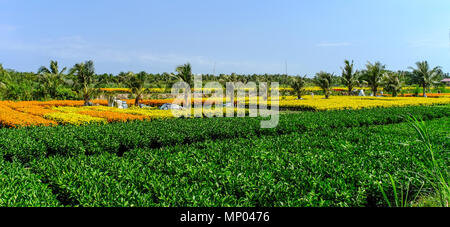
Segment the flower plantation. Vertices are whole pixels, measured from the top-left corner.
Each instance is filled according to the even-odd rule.
[[[145,111],[140,109],[131,109],[123,110],[116,108],[102,106],[84,107],[82,102],[72,101],[29,102],[13,102],[5,101],[0,103],[0,124],[4,127],[42,126],[48,126],[61,124],[65,125],[69,124],[74,125],[81,125],[93,123],[124,122],[136,120],[143,120],[155,118],[167,118],[172,116],[171,112],[166,110],[149,110]]]
[[[78,206],[87,207],[110,206],[269,206],[385,206],[386,202],[379,189],[380,184],[387,192],[392,192],[393,188],[387,174],[391,174],[395,182],[410,180],[410,193],[416,193],[421,187],[428,191],[432,189],[432,184],[424,179],[428,176],[417,172],[417,166],[421,166],[427,155],[416,134],[412,133],[405,116],[411,114],[426,121],[433,130],[430,138],[436,148],[436,157],[439,167],[448,168],[448,139],[438,135],[449,128],[450,105],[436,106],[420,106],[314,112],[304,112],[293,114],[281,114],[278,128],[261,129],[258,118],[161,119],[110,124],[91,124],[84,126],[71,125],[50,127],[37,127],[13,129],[0,128],[0,182],[0,206]],[[56,113],[74,113],[70,107],[57,107],[67,108],[66,112],[59,111]],[[393,199],[393,194],[389,193],[389,199]]]
[[[154,100],[144,100],[140,102],[147,105],[155,106],[148,108],[140,108],[134,107],[127,109],[122,109],[107,107],[107,100],[93,100],[93,102],[99,106],[84,107],[82,101],[48,101],[44,102],[32,101],[13,102],[11,101],[0,101],[0,124],[4,127],[48,126],[61,124],[62,125],[82,125],[94,123],[99,124],[118,122],[125,122],[139,120],[166,119],[174,117],[171,110],[159,110],[157,107],[165,103],[171,103],[174,99],[156,99]],[[329,99],[324,99],[323,96],[305,96],[303,100],[297,100],[291,96],[286,96],[279,99],[279,106],[283,109],[324,111],[331,110],[381,108],[390,107],[401,107],[422,105],[423,106],[450,104],[450,96],[441,96],[434,98],[398,97],[394,98],[390,97],[368,97],[346,96],[334,96]],[[214,109],[207,111],[206,109],[201,111],[206,115],[225,116],[224,109]],[[245,100],[235,100],[235,104],[240,101],[245,102],[247,107],[250,103],[259,104],[255,100],[262,100],[261,98],[249,100],[247,97]],[[203,98],[200,102],[205,103],[214,99]],[[135,100],[126,100],[129,105],[133,105]],[[193,99],[191,103],[197,102],[197,99]],[[235,112],[240,111],[235,108]],[[247,115],[249,110],[245,110]],[[225,98],[222,103],[227,101]],[[268,103],[270,106],[270,97]]]
[[[296,100],[295,97],[286,97],[285,99],[281,99],[279,104],[281,108],[292,109],[301,109],[321,111],[328,110],[356,109],[371,108],[376,108],[399,107],[421,105],[449,104],[450,102],[450,96],[442,96],[438,98],[428,98],[406,97],[370,97],[348,96],[333,96],[328,99],[324,99],[324,96],[304,96],[304,100]]]
[[[190,116],[183,119],[176,118],[170,110],[160,110],[160,106],[175,99],[158,99],[140,100],[147,106],[142,108],[133,105],[135,100],[124,100],[132,107],[125,109],[108,106],[107,100],[92,100],[93,106],[85,106],[83,101],[58,100],[48,101],[0,101],[0,206],[134,207],[147,206],[165,207],[178,206],[289,206],[340,206],[344,207],[365,206],[387,206],[389,200],[397,199],[393,182],[408,182],[408,194],[430,196],[421,191],[434,192],[435,183],[429,180],[433,172],[420,172],[419,168],[429,168],[429,155],[408,121],[408,115],[424,120],[431,129],[429,139],[435,150],[433,168],[444,169],[444,177],[448,176],[448,139],[450,116],[450,96],[443,94],[428,98],[418,97],[379,97],[333,96],[327,99],[319,95],[305,95],[302,100],[292,96],[281,96],[278,101],[281,112],[277,128],[262,128],[260,123],[268,117],[245,117],[224,118],[226,108],[221,105],[232,101],[225,98],[211,98],[191,99],[192,104],[220,104],[211,109],[201,109],[201,117],[193,117],[199,109],[193,108]],[[258,97],[233,99],[234,107],[229,108],[236,114],[243,110],[249,116],[254,104],[271,104],[274,100]],[[245,103],[245,109],[235,108],[239,103]]]
[[[129,210],[106,220],[126,219],[128,224],[140,216],[149,223],[200,224],[274,224],[278,222],[302,222],[314,213],[334,224],[339,218],[348,222],[355,213],[347,209],[341,213],[324,214],[322,209],[283,209],[293,207],[450,207],[450,63],[442,58],[449,55],[441,41],[447,37],[449,3],[440,5],[435,2],[355,3],[351,1],[327,4],[310,1],[286,1],[279,3],[264,1],[212,1],[208,2],[150,1],[96,1],[93,5],[75,2],[0,1],[5,17],[0,23],[0,49],[4,60],[0,62],[0,207],[66,207],[69,214],[77,207],[162,207],[138,216],[135,208]],[[36,219],[19,211],[22,218]],[[105,218],[91,211],[93,215],[105,222]],[[83,222],[87,216],[75,214]]]

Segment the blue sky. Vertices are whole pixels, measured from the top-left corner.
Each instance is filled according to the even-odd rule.
[[[71,67],[74,63],[91,59],[95,61],[97,73],[116,73],[124,71],[172,72],[177,65],[190,62],[195,73],[212,73],[215,65],[216,73],[284,73],[286,60],[289,74],[295,75],[299,74],[311,76],[321,70],[338,73],[345,59],[353,59],[358,67],[362,67],[369,61],[382,61],[390,70],[405,69],[419,60],[427,60],[433,65],[441,65],[446,72],[450,71],[450,2],[446,0],[322,0],[311,1],[293,0],[167,0],[151,1],[75,0],[67,1],[45,0],[0,0],[0,62],[7,68],[12,68],[22,71],[35,71],[42,65],[47,65],[51,59],[58,60],[62,65]]]

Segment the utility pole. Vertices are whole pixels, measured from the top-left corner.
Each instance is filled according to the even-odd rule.
[[[288,71],[287,60],[285,60],[285,71],[287,77],[288,75]]]

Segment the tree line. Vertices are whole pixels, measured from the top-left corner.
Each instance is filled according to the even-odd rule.
[[[318,72],[313,79],[313,83],[321,88],[326,98],[329,98],[331,91],[333,85],[339,84],[347,88],[347,94],[351,95],[356,93],[356,87],[369,87],[373,96],[377,94],[382,87],[384,91],[391,93],[393,97],[396,97],[405,85],[417,85],[421,87],[423,91],[423,96],[426,97],[426,93],[432,86],[436,88],[445,87],[445,84],[440,82],[444,78],[448,78],[449,74],[443,72],[441,66],[431,67],[427,61],[417,61],[414,67],[408,67],[409,71],[399,71],[395,72],[386,69],[386,65],[379,62],[372,63],[368,62],[365,69],[360,70],[356,70],[353,61],[345,60],[341,75],[338,77],[333,74],[325,72]],[[306,76],[302,77],[292,78],[291,86],[300,100],[305,93],[305,88],[308,83]]]
[[[173,84],[181,80],[191,84],[193,80],[192,68],[189,63],[175,67],[175,73],[150,74],[143,71],[138,73],[130,72],[121,72],[116,75],[110,74],[96,74],[93,60],[75,64],[72,68],[60,67],[57,61],[51,61],[48,67],[42,66],[35,72],[20,72],[4,68],[0,63],[0,100],[50,100],[54,99],[71,100],[84,100],[87,106],[90,100],[101,93],[99,88],[129,88],[132,96],[136,98],[136,105],[139,105],[139,101],[149,90],[145,88],[161,88],[168,89]],[[344,86],[348,88],[348,94],[352,94],[355,88],[365,86],[370,87],[373,94],[377,94],[379,88],[383,87],[384,91],[391,92],[393,96],[397,95],[402,86],[416,84],[423,87],[423,93],[432,86],[438,86],[441,79],[449,77],[448,73],[444,74],[440,67],[430,67],[426,61],[416,63],[416,67],[410,67],[408,71],[388,71],[384,65],[379,62],[367,64],[365,69],[356,70],[353,61],[345,60],[341,75],[336,75],[325,72],[318,72],[313,79],[306,76],[294,76],[283,74],[258,74],[246,75],[233,73],[216,75],[208,74],[201,75],[203,82],[217,81],[223,84],[227,82],[278,82],[281,87],[292,87],[298,98],[305,94],[305,86],[317,86],[321,87],[326,97],[330,95],[332,86]]]

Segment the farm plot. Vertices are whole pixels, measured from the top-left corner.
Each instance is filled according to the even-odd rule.
[[[8,201],[1,199],[0,206],[170,206],[382,206],[387,205],[379,189],[380,183],[392,200],[392,187],[389,183],[388,173],[398,182],[410,181],[410,192],[417,192],[421,186],[429,193],[432,188],[420,171],[429,157],[403,116],[410,114],[426,120],[432,131],[431,136],[439,166],[448,172],[448,141],[444,135],[448,134],[450,110],[447,106],[392,108],[352,111],[311,112],[282,115],[277,129],[259,129],[259,119],[247,118],[179,119],[83,126],[45,127],[0,130],[0,145],[3,162],[25,173],[16,177],[2,171],[1,179],[13,178],[26,188],[13,191],[17,195]],[[8,185],[1,184],[1,190],[8,190]],[[31,198],[23,197],[26,192]]]

